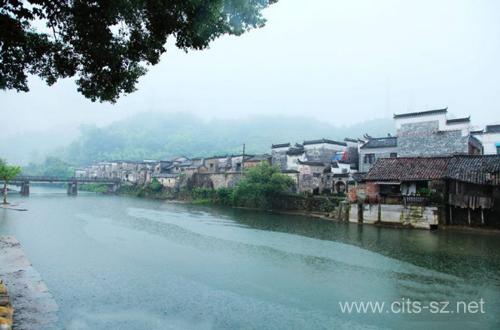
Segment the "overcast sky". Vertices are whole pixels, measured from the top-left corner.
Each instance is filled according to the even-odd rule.
[[[207,118],[238,118],[256,114],[276,114],[309,116],[337,124],[350,124],[373,118],[390,117],[394,113],[448,106],[450,113],[458,117],[471,115],[473,123],[481,125],[500,121],[500,19],[500,1],[492,0],[342,0],[282,0],[265,11],[267,26],[239,37],[223,37],[215,41],[209,50],[185,53],[170,46],[159,65],[153,67],[140,81],[137,92],[122,98],[114,105],[91,102],[79,94],[72,80],[63,80],[49,88],[37,78],[30,79],[30,93],[0,92],[2,117],[10,124],[1,126],[10,135],[25,131],[76,127],[83,122],[103,125],[141,111],[191,112]]]

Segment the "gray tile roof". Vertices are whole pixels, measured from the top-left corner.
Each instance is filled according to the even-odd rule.
[[[448,157],[427,157],[383,158],[379,159],[365,176],[365,181],[410,181],[447,179],[483,185],[500,185],[500,155],[455,155]]]
[[[461,155],[452,157],[448,166],[446,175],[449,179],[476,184],[485,184],[500,185],[500,155]]]
[[[400,158],[379,158],[367,174],[365,178],[366,181],[423,181],[441,179],[445,177],[450,157],[404,157]]]

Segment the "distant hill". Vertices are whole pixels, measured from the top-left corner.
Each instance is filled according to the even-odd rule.
[[[313,119],[293,117],[271,116],[257,116],[236,120],[216,120],[206,121],[192,115],[180,114],[166,114],[149,112],[142,113],[102,128],[88,126],[81,128],[81,137],[55,153],[56,156],[69,163],[80,165],[100,160],[120,160],[166,159],[177,155],[196,156],[208,156],[216,154],[228,154],[241,152],[242,144],[246,143],[246,153],[269,153],[271,144],[275,143],[296,142],[300,143],[304,140],[321,138],[340,139],[347,137],[357,138],[366,133],[374,136],[385,135],[394,131],[392,119],[376,119],[350,126],[337,126]]]

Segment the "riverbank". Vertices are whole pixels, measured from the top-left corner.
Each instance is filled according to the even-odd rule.
[[[159,200],[163,200],[187,203],[198,205],[211,205],[235,208],[245,208],[257,210],[279,212],[283,214],[290,213],[301,215],[320,217],[331,220],[338,216],[338,207],[345,197],[331,196],[310,196],[284,193],[273,195],[264,202],[255,202],[255,199],[249,198],[241,198],[241,196],[235,196],[234,189],[230,188],[211,189],[207,188],[181,189],[183,190],[174,191],[155,185],[147,185],[143,186],[131,185],[123,186],[118,189],[117,194],[125,196]]]
[[[43,329],[53,326],[57,320],[56,313],[58,306],[38,273],[32,266],[25,254],[18,240],[12,236],[0,236],[0,279],[2,279],[9,293],[10,302],[15,311],[14,316],[14,329]]]

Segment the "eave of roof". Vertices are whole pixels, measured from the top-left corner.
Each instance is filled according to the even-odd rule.
[[[322,138],[324,139],[311,140],[305,141],[304,140],[303,145],[322,144],[324,143],[329,144],[333,144],[342,146],[346,146],[348,145],[344,142],[335,141],[335,140],[326,139]]]
[[[445,122],[448,124],[455,124],[466,123],[470,122],[470,116],[468,117],[452,119],[449,119]]]
[[[280,144],[272,144],[272,149],[278,148],[289,147],[290,147],[291,144],[289,143],[284,143]]]
[[[326,166],[325,163],[314,161],[304,161],[298,160],[298,163],[302,165],[315,166]]]
[[[361,149],[370,148],[370,149],[377,148],[392,148],[397,147],[397,137],[392,136],[390,137],[372,138],[366,142],[360,147]]]
[[[438,114],[443,113],[447,113],[448,107],[441,109],[430,110],[415,112],[398,114],[394,114],[393,118],[395,119],[411,117],[415,117],[422,116]]]
[[[500,133],[500,125],[487,125],[485,129],[485,133]]]

